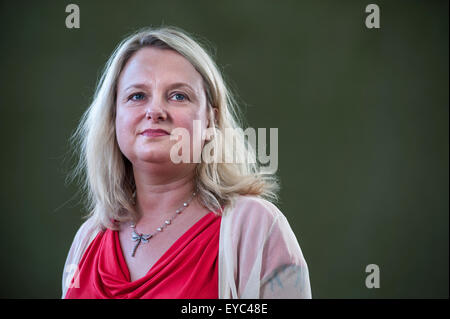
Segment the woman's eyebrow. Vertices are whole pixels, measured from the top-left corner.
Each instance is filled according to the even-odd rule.
[[[195,94],[198,92],[192,88],[189,84],[182,82],[175,82],[177,83],[173,83],[167,86],[167,87],[170,91],[172,89],[183,88],[183,87],[188,89],[189,90],[193,93]]]
[[[133,84],[125,88],[124,91],[128,91],[130,89],[135,88],[142,89],[146,89],[147,87],[147,85],[138,83],[137,84]]]
[[[189,84],[182,82],[178,82],[170,84],[166,88],[170,90],[174,89],[181,88],[183,87],[188,89],[194,93],[196,93],[196,89],[195,91]],[[133,84],[125,88],[124,91],[128,91],[129,89],[136,88],[142,89],[146,89],[149,87],[145,84],[141,83],[135,83],[137,84]]]

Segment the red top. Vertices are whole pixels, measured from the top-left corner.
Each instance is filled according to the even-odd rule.
[[[130,282],[130,275],[120,244],[118,231],[106,230],[99,233],[89,246],[81,260],[79,266],[78,288],[73,287],[68,289],[65,298],[69,299],[80,298],[84,299],[99,298],[147,298],[176,299],[194,299],[198,298],[213,299],[218,299],[218,254],[221,217],[211,212],[203,217],[190,228],[162,255],[145,276],[135,281]]]

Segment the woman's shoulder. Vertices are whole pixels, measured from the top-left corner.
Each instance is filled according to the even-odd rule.
[[[84,221],[78,229],[74,237],[71,247],[71,251],[79,252],[85,250],[90,243],[102,229],[96,219],[92,215]]]
[[[101,229],[100,228],[99,224],[93,216],[89,216],[91,217],[87,217],[83,223],[82,223],[77,232],[76,236],[83,237],[92,233],[97,232]]]
[[[249,224],[262,226],[266,225],[270,227],[272,225],[278,220],[286,218],[277,206],[268,200],[260,197],[247,195],[239,195],[234,198],[231,203],[225,211],[225,218],[228,218],[235,223]]]

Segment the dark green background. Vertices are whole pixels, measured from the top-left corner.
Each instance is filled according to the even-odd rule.
[[[309,266],[313,298],[411,298],[448,297],[449,142],[448,1],[376,1],[381,10],[381,29],[365,28],[365,7],[370,1],[130,1],[74,1],[81,9],[81,29],[65,28],[67,1],[0,2],[1,66],[0,104],[1,108],[1,270],[0,298],[59,298],[61,290],[61,277],[65,258],[84,211],[75,184],[65,185],[65,179],[71,164],[68,139],[89,103],[102,68],[114,48],[123,37],[138,28],[150,25],[174,25],[207,39],[216,48],[216,59],[239,97],[249,125],[255,128],[279,127],[279,174],[282,185],[280,207],[294,230]],[[380,266],[381,288],[367,290],[365,266],[373,263]]]

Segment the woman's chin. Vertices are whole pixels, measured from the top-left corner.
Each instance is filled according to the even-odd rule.
[[[170,164],[171,162],[170,155],[169,151],[153,150],[143,152],[139,152],[136,157],[138,161],[148,163],[162,164],[165,163]]]
[[[173,165],[173,164],[170,159],[170,157],[160,156],[154,156],[150,157],[146,157],[141,159],[141,162],[143,162],[151,164],[162,164]]]

